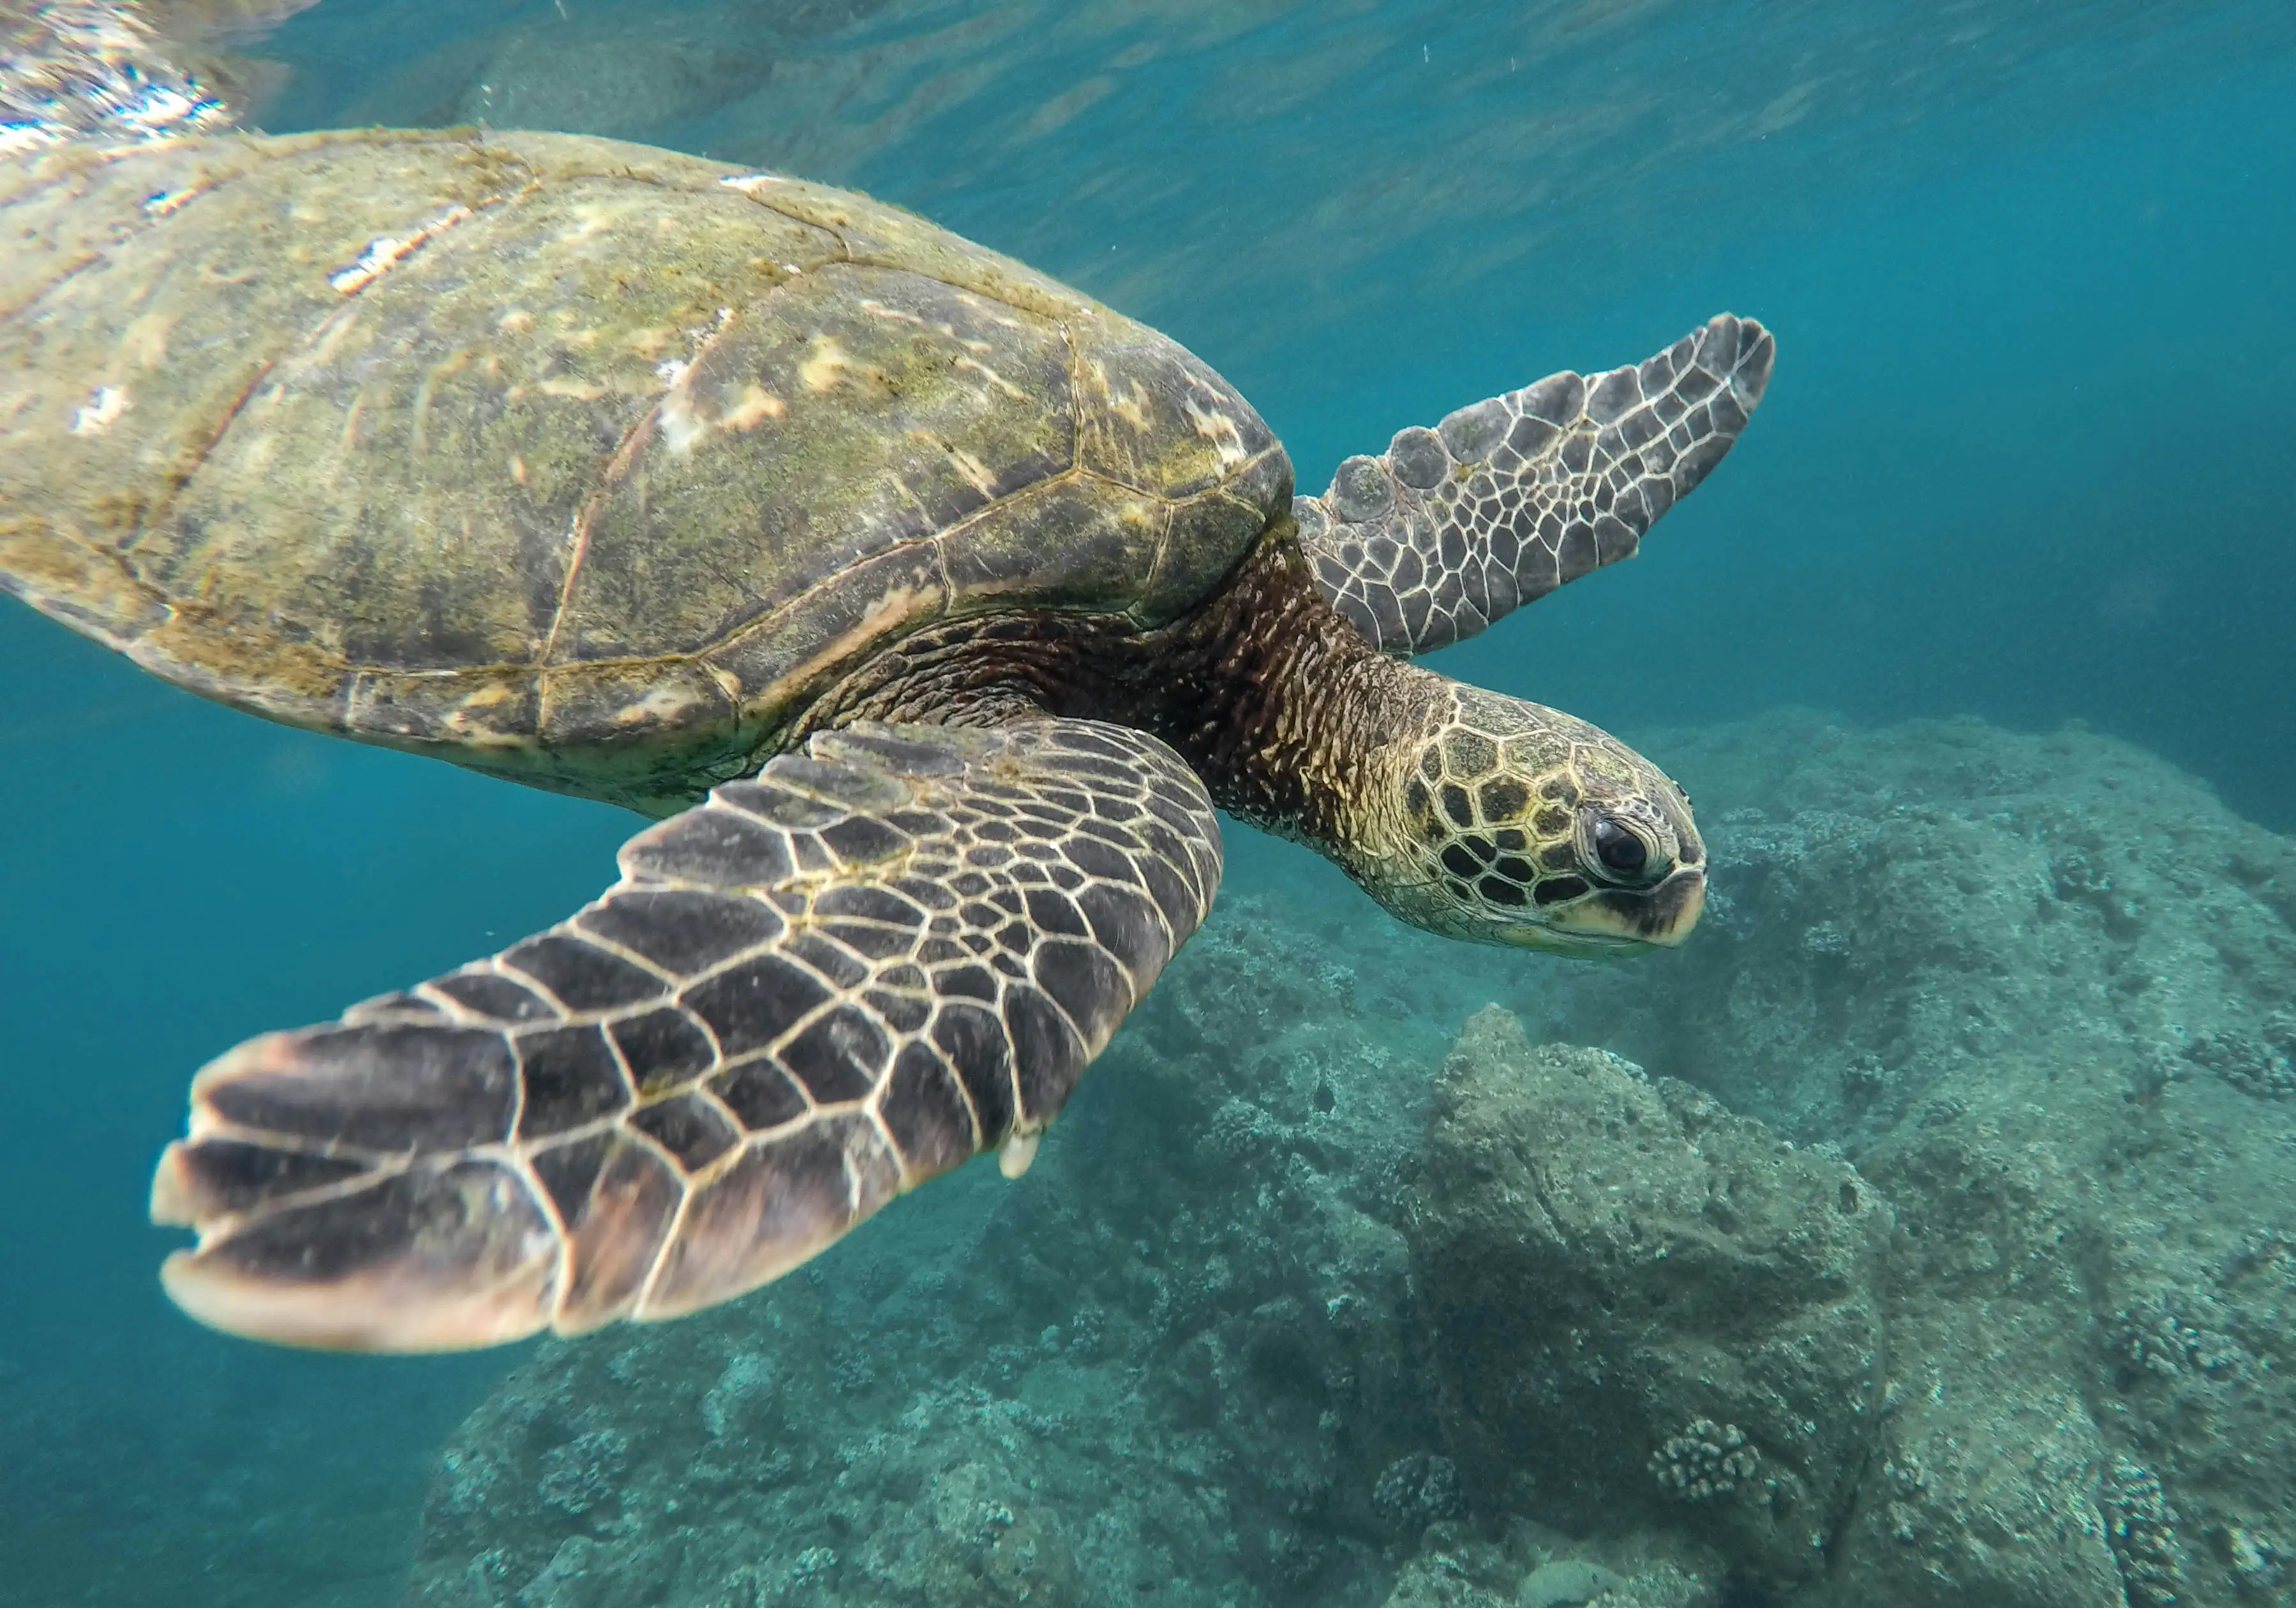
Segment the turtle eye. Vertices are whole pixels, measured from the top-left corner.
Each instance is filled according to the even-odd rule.
[[[1639,878],[1646,870],[1651,852],[1643,837],[1614,818],[1606,816],[1596,818],[1591,834],[1595,854],[1604,868],[1627,879]]]

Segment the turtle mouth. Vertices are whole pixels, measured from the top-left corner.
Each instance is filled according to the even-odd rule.
[[[1624,954],[1645,948],[1678,947],[1696,925],[1705,901],[1705,876],[1702,867],[1686,866],[1649,890],[1605,889],[1546,911],[1544,922],[1525,924],[1509,932],[1510,940],[1524,947],[1587,956]]]

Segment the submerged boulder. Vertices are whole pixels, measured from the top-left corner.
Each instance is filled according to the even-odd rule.
[[[1681,1529],[1714,1543],[1751,1571],[1778,1583],[1816,1579],[1874,1448],[1885,1370],[1881,1275],[1892,1218],[1879,1194],[1840,1157],[1797,1148],[1684,1083],[1657,1079],[1603,1050],[1530,1045],[1513,1016],[1494,1007],[1472,1020],[1443,1068],[1416,1209],[1408,1216],[1414,1273],[1430,1328],[1445,1432],[1478,1499],[1580,1532],[1638,1522]]]

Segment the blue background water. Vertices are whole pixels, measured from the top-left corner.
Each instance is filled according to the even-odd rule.
[[[1964,710],[2022,727],[2079,718],[2168,753],[2259,821],[2296,830],[2296,553],[2287,399],[2296,393],[2296,12],[2280,4],[1538,5],[890,6],[827,30],[757,25],[773,8],[615,7],[514,4],[327,0],[262,47],[294,70],[266,113],[274,127],[473,117],[595,127],[859,185],[1019,254],[1178,334],[1240,383],[1287,439],[1311,489],[1341,455],[1555,367],[1631,361],[1724,307],[1763,316],[1780,334],[1779,374],[1756,425],[1724,470],[1624,565],[1445,655],[1439,669],[1567,707],[1621,732],[1814,702],[1867,719]],[[434,1445],[504,1366],[504,1357],[389,1362],[293,1356],[217,1340],[172,1314],[151,1277],[166,1240],[142,1222],[150,1161],[180,1123],[184,1076],[220,1046],[452,964],[559,915],[601,884],[626,816],[255,723],[160,686],[20,609],[0,611],[0,912],[11,1120],[0,1126],[0,1602],[389,1602]],[[1340,920],[1385,919],[1300,854],[1235,842],[1234,878],[1331,901]],[[689,68],[656,74],[629,38],[681,40]]]

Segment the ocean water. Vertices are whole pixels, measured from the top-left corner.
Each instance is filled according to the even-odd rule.
[[[251,118],[279,132],[374,122],[608,133],[866,189],[1022,258],[1168,331],[1233,379],[1285,439],[1305,490],[1344,455],[1562,366],[1631,362],[1726,308],[1776,332],[1778,365],[1763,407],[1718,471],[1633,562],[1431,661],[1445,672],[1587,717],[1675,767],[1717,824],[1718,886],[1730,898],[1681,956],[1595,974],[1557,958],[1455,956],[1397,928],[1305,852],[1231,829],[1218,953],[1341,970],[1370,1062],[1300,1076],[1434,1083],[1453,1038],[1487,1001],[1507,1006],[1534,1038],[1611,1049],[1684,1079],[1807,1145],[1836,1144],[1895,1202],[1911,1243],[2009,1232],[1915,1206],[1925,1174],[1908,1156],[1923,1100],[2011,1126],[1972,1090],[1996,1063],[2017,1108],[2070,1114],[2019,1152],[2066,1168],[2088,1139],[2127,1194],[2065,1207],[2054,1260],[2082,1269],[2143,1237],[2136,1225],[2218,1213],[2152,1283],[2097,1275],[2074,1306],[2095,1326],[2065,1390],[2086,1402],[2096,1448],[2065,1482],[2137,1608],[2289,1600],[2296,1590],[2294,1459],[2274,1338],[2296,1296],[2258,1293],[2255,1269],[2296,1243],[2295,1050],[2271,1026],[2296,1002],[2296,14],[2284,1],[1517,4],[323,0],[265,32],[223,38]],[[0,614],[0,1603],[308,1607],[398,1602],[484,1551],[539,1545],[516,1525],[571,1524],[597,1549],[656,1545],[656,1533],[499,1500],[504,1530],[431,1499],[441,1451],[538,1394],[535,1348],[438,1358],[371,1359],[286,1353],[213,1335],[180,1317],[153,1276],[170,1238],[144,1222],[144,1191],[191,1071],[225,1046],[267,1028],[318,1020],[547,924],[597,890],[631,819],[602,808],[261,724],[144,678],[126,663],[12,604]],[[1440,1554],[1492,1600],[1510,1514],[1573,1534],[1570,1505],[1507,1493],[1442,1406],[1468,1387],[1431,1299],[1405,1374],[1447,1383],[1342,1457],[1300,1527],[1330,1543],[1294,1573],[1240,1563],[1230,1601],[1447,1600],[1414,1584]],[[1193,994],[1161,1015],[1144,1011],[1047,1139],[1039,1192],[1095,1188],[1095,1171],[1207,1118],[1167,1075]],[[1458,1514],[1482,1535],[1373,1531],[1348,1519],[1406,1452],[1467,1470]],[[2088,994],[1992,988],[2002,974],[2089,975],[1990,897],[2013,872],[2123,948],[2096,958]],[[1794,1571],[1685,1506],[1682,1534],[1717,1551],[1738,1602],[1822,1601],[1823,1573]],[[472,1601],[584,1604],[733,1602],[599,1565],[581,1589],[537,1575],[472,1587]],[[931,1193],[824,1264],[931,1263]],[[1266,1042],[1313,1071],[1323,997],[1274,990]],[[2178,1593],[2146,1571],[2143,1479],[2165,1480],[2182,1560]],[[973,1245],[1001,1204],[994,1175],[949,1192],[947,1243]],[[758,1563],[750,1602],[853,1581]],[[1893,985],[1857,966],[1909,932],[1886,1032],[1861,1015]],[[1092,1566],[1030,1600],[1112,1601]],[[2237,1157],[2202,1202],[2174,1193],[2186,1176]],[[789,1319],[808,1344],[867,1316]],[[1087,1220],[1057,1195],[1033,1197],[1040,1225]],[[1177,964],[1170,986],[1244,1010]],[[1283,1395],[1250,1370],[1223,1390]],[[1902,1331],[1945,1333],[1945,1317],[1900,1316]]]

